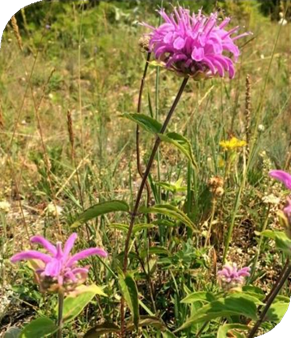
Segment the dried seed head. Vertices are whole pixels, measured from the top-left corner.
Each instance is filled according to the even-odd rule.
[[[12,16],[11,21],[12,26],[15,37],[16,37],[19,48],[22,52],[23,49],[22,40],[19,30],[19,29],[16,18],[15,16]]]
[[[224,185],[224,181],[223,178],[222,178],[218,176],[214,176],[210,178],[208,183],[211,188],[223,187],[222,186]]]
[[[210,191],[211,191],[214,196],[215,197],[219,197],[223,195],[224,194],[224,190],[223,188],[224,182],[223,178],[219,177],[220,176],[215,176],[210,178],[208,183]]]
[[[145,35],[146,36],[142,36],[139,40],[139,44],[140,48],[144,51],[149,52],[149,47],[150,37]]]

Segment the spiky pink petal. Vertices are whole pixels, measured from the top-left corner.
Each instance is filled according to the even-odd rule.
[[[93,255],[98,255],[102,257],[107,257],[107,252],[100,248],[89,248],[91,249],[86,249],[74,255],[68,260],[66,265],[69,267],[70,267],[75,263],[78,261],[86,258]]]
[[[14,263],[21,260],[30,260],[35,259],[43,261],[44,263],[48,263],[50,262],[52,258],[48,255],[37,251],[31,250],[27,250],[29,251],[25,251],[18,253],[11,257],[10,261]]]
[[[269,172],[269,174],[271,177],[276,179],[280,181],[284,184],[286,188],[291,190],[291,175],[288,173],[282,170],[273,170]]]
[[[31,237],[30,242],[32,243],[36,243],[41,245],[49,252],[54,255],[56,254],[57,250],[55,246],[50,242],[42,236],[38,236],[40,235]]]

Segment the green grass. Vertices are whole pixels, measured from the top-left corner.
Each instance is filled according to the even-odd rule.
[[[61,11],[55,3],[46,14],[51,29],[30,24],[21,31],[24,50],[19,50],[12,28],[9,24],[3,36],[0,55],[0,111],[3,115],[4,125],[0,130],[0,201],[7,200],[11,206],[9,212],[1,211],[0,229],[1,239],[0,279],[3,287],[13,290],[13,307],[6,307],[1,323],[7,326],[12,317],[24,307],[29,313],[19,324],[27,322],[30,315],[42,314],[51,315],[56,302],[56,298],[42,298],[32,280],[32,274],[27,265],[18,270],[8,261],[12,254],[29,246],[29,236],[41,233],[54,241],[63,240],[72,232],[69,226],[82,211],[94,204],[113,199],[122,199],[133,205],[140,180],[136,168],[135,139],[135,124],[121,117],[121,113],[136,113],[139,86],[146,55],[138,48],[138,40],[145,31],[136,21],[148,21],[157,24],[158,19],[151,10],[138,6],[135,13],[128,8],[105,4],[86,10],[69,2]],[[264,225],[267,207],[261,197],[274,193],[284,202],[282,186],[268,179],[269,169],[280,168],[291,172],[290,141],[290,24],[282,27],[259,15],[257,9],[248,6],[244,16],[233,19],[254,32],[254,39],[243,46],[235,80],[213,79],[203,82],[190,81],[169,127],[169,131],[181,133],[189,138],[198,168],[190,168],[185,157],[166,143],[162,144],[157,162],[151,172],[151,182],[154,193],[152,203],[169,203],[184,211],[200,231],[196,237],[180,223],[161,225],[161,221],[172,222],[169,218],[159,215],[152,220],[159,223],[158,229],[143,230],[135,236],[155,290],[155,305],[158,315],[172,331],[177,329],[195,309],[179,302],[189,293],[196,290],[218,290],[215,280],[216,263],[213,254],[215,248],[219,269],[221,266],[224,242],[234,213],[236,214],[232,239],[227,258],[243,266],[251,264],[259,238],[254,234]],[[120,289],[110,269],[117,273],[122,265],[125,233],[108,226],[112,223],[128,223],[129,215],[118,213],[101,216],[79,228],[79,247],[102,246],[109,251],[108,268],[97,259],[88,260],[93,266],[89,279],[99,285],[106,285],[107,296],[96,299],[65,332],[65,337],[77,337],[77,333],[84,333],[97,322],[107,319],[119,324]],[[148,115],[152,112],[162,123],[182,80],[168,71],[150,66],[144,92],[142,113]],[[224,152],[219,143],[232,135],[245,140],[244,122],[245,80],[248,73],[251,79],[251,133],[256,139],[253,154],[241,192],[239,205],[235,206],[235,200],[243,180],[246,154],[241,148],[232,154]],[[253,284],[270,290],[284,262],[284,256],[277,252],[272,242],[263,239]],[[135,276],[143,304],[153,312],[153,305],[148,290],[145,274],[140,267],[133,247],[130,268]],[[214,176],[224,177],[224,195],[216,197],[216,209],[211,219],[213,197],[208,181]],[[142,162],[145,168],[154,139],[151,134],[141,131]],[[67,125],[67,110],[72,114],[76,157],[71,157],[71,148]],[[271,205],[267,229],[280,227],[276,211],[281,206]],[[64,209],[58,217],[46,209],[50,202]],[[175,184],[180,179],[183,189],[172,191],[158,182]],[[211,246],[203,245],[211,222],[212,231]],[[149,328],[136,337],[160,337]],[[210,335],[217,331],[218,322],[213,321],[206,329]],[[178,337],[190,337],[202,327],[199,323],[190,331]],[[137,223],[145,223],[147,218],[141,215]],[[265,333],[274,324],[266,323]],[[248,247],[241,236],[248,236]],[[290,296],[286,288],[282,293]]]

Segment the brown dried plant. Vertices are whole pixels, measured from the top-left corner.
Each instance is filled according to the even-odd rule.
[[[22,39],[20,33],[16,18],[15,16],[12,16],[11,21],[12,26],[13,30],[15,36],[20,50],[22,51],[23,49]]]

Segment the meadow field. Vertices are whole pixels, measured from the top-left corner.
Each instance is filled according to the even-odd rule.
[[[173,6],[182,5],[197,13],[202,1],[133,1],[91,2],[86,1],[42,2],[23,9],[9,22],[3,35],[0,53],[0,291],[0,333],[5,337],[37,338],[42,337],[153,337],[250,338],[268,332],[280,321],[287,310],[290,301],[291,203],[287,193],[291,188],[291,176],[276,181],[268,174],[272,170],[281,170],[291,174],[291,23],[280,24],[268,15],[262,15],[258,1],[208,1],[203,8],[205,15],[216,11],[220,23],[230,15],[230,27],[241,26],[239,33],[249,32],[253,33],[235,41],[241,51],[232,80],[228,75],[205,78],[186,77],[166,68],[150,53],[143,36],[151,30],[139,23],[145,22],[156,27],[163,22],[157,10],[164,6],[167,13],[173,12]],[[52,243],[64,243],[73,232],[79,234],[73,252],[97,247],[104,250],[83,260],[81,266],[67,289],[53,274],[43,276],[40,261],[28,260],[15,264],[10,259],[14,254],[27,250],[39,250],[37,244],[41,244],[56,257],[62,250],[45,244],[37,235],[43,236]],[[162,127],[183,81],[185,88],[164,134]],[[247,273],[236,278],[225,275],[232,269],[237,273],[246,266]],[[287,18],[289,1],[282,2],[280,10]],[[143,191],[140,187],[148,169],[149,173]],[[151,150],[157,141],[161,144],[154,155]],[[139,86],[144,74],[143,89]],[[140,203],[135,203],[140,193]],[[258,324],[256,332],[251,331]]]

